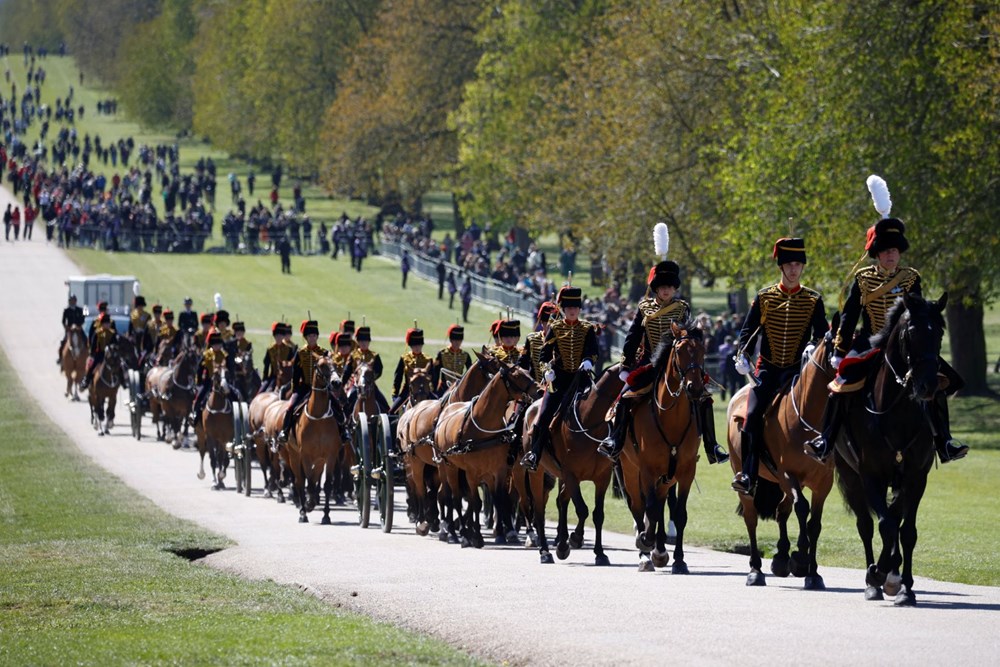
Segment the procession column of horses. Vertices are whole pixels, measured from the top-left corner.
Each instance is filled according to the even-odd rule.
[[[780,537],[769,569],[775,577],[802,576],[806,590],[824,589],[817,556],[824,507],[836,474],[864,545],[866,600],[895,596],[896,605],[915,605],[912,568],[917,512],[936,453],[944,464],[964,457],[969,449],[950,436],[946,399],[962,387],[961,377],[940,357],[946,296],[932,302],[922,297],[919,273],[899,263],[908,246],[904,222],[889,216],[891,205],[885,181],[873,175],[867,182],[881,219],[868,230],[865,249],[873,263],[855,272],[848,299],[829,325],[821,294],[801,284],[808,257],[803,238],[778,238],[771,251],[780,279],[756,294],[742,329],[734,365],[749,382],[730,399],[726,412],[727,453],[715,439],[711,378],[705,368],[705,334],[690,318],[690,305],[679,296],[682,268],[669,258],[669,232],[662,222],[653,229],[655,264],[626,339],[621,362],[595,375],[598,326],[579,318],[583,291],[569,284],[542,306],[522,349],[519,320],[496,320],[493,345],[469,354],[461,348],[465,330],[456,324],[447,330],[449,344],[432,358],[423,353],[423,331],[415,325],[405,335],[408,350],[395,367],[392,405],[377,388],[383,361],[371,348],[371,329],[346,319],[330,337],[331,351],[320,347],[318,321],[302,321],[303,347],[291,344],[291,325],[275,321],[261,379],[241,321],[232,325],[217,296],[217,309],[196,332],[189,305],[185,312],[188,327],[174,328],[169,310],[149,324],[138,294],[128,334],[119,337],[107,312],[100,312],[87,341],[74,297],[64,314],[59,359],[71,399],[77,383],[89,389],[93,423],[102,435],[112,427],[117,390],[127,369],[143,369],[147,402],[160,440],[172,435],[176,449],[192,424],[201,454],[210,453],[214,487],[221,489],[234,440],[233,401],[249,401],[246,452],[261,465],[264,495],[284,502],[283,489],[290,485],[301,523],[320,503],[320,485],[324,490],[323,523],[330,523],[331,502],[342,504],[353,491],[352,478],[360,469],[356,434],[374,414],[394,425],[394,441],[382,474],[391,475],[397,461],[405,473],[408,513],[417,534],[482,549],[489,516],[495,544],[520,543],[520,527],[527,527],[526,543],[539,549],[541,564],[554,563],[546,531],[546,503],[557,484],[555,554],[560,560],[585,544],[584,525],[591,512],[581,493],[581,482],[593,482],[594,564],[610,565],[602,543],[605,495],[614,477],[618,477],[633,519],[641,573],[668,566],[668,523],[676,528],[671,573],[688,574],[684,548],[688,498],[701,457],[700,440],[708,464],[730,462],[750,545],[748,587],[767,584],[756,532],[759,520],[776,520]],[[876,558],[873,517],[877,518],[883,545]],[[798,527],[794,550],[787,525],[793,511]],[[571,503],[578,517],[574,529],[568,528]]]

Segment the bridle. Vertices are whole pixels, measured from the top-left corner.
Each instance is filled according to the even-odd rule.
[[[690,341],[694,344],[700,344],[696,338],[689,335],[688,336],[686,330],[683,335],[674,339],[668,363],[669,368],[678,372],[678,385],[676,391],[671,389],[669,383],[670,373],[667,373],[664,378],[664,386],[668,394],[673,398],[678,398],[683,391],[687,391],[690,399],[695,399],[690,394],[690,390],[684,390],[684,379],[691,373],[695,371],[699,372],[698,378],[704,376],[704,369],[702,364],[692,362],[685,367],[681,368],[677,352],[683,342]],[[661,412],[667,409],[659,403],[658,397],[652,391],[654,403]]]

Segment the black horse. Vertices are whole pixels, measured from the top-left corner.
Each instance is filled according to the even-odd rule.
[[[885,327],[871,339],[873,347],[881,350],[880,361],[849,411],[846,423],[836,444],[836,463],[841,491],[856,519],[856,525],[864,547],[867,568],[865,596],[867,600],[883,600],[883,593],[894,595],[896,606],[911,606],[917,603],[913,590],[912,555],[917,539],[916,516],[935,454],[934,437],[928,411],[938,387],[938,361],[945,324],[942,314],[947,300],[946,294],[936,302],[905,294],[889,311]],[[873,550],[873,514],[877,519],[883,547],[876,563]]]

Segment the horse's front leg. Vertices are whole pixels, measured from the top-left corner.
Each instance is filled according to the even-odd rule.
[[[685,560],[684,547],[684,534],[688,520],[687,503],[690,492],[690,488],[694,478],[694,469],[690,475],[682,477],[675,487],[677,489],[676,498],[670,512],[670,519],[674,524],[676,531],[674,547],[674,561],[672,568],[672,574],[688,574],[689,570]]]
[[[604,508],[606,493],[611,481],[611,473],[609,469],[608,474],[602,479],[595,481],[595,505],[593,513],[593,520],[595,532],[594,545],[595,561],[595,565],[602,566],[610,565],[610,562],[603,549],[602,533],[605,516]]]
[[[809,570],[804,583],[804,588],[808,590],[825,590],[825,584],[822,577],[818,572],[817,553],[817,546],[822,527],[822,518],[825,501],[830,488],[827,488],[825,492],[821,489],[813,489],[813,500],[809,520],[807,524],[809,548],[808,554]]]
[[[906,487],[894,501],[894,504],[904,504],[903,519],[899,534],[902,557],[901,586],[893,603],[897,606],[915,606],[917,602],[913,587],[912,560],[918,534],[916,522],[917,512],[921,499],[926,487],[926,474],[914,475],[910,485]]]
[[[869,478],[865,480],[865,489],[869,505],[877,518],[879,534],[882,540],[882,548],[876,562],[875,573],[876,581],[880,579],[884,582],[881,587],[886,594],[894,596],[899,590],[901,579],[897,571],[901,561],[898,546],[900,518],[898,514],[898,506],[894,505],[890,506],[886,500],[887,488],[886,483]]]
[[[558,524],[556,542],[556,556],[561,560],[565,560],[569,555],[571,548],[569,543],[568,526],[568,507],[573,494],[578,492],[578,484],[575,479],[568,475],[564,472],[565,478],[563,480],[556,499],[558,512]]]
[[[585,522],[591,513],[583,497],[581,489],[578,487],[571,499],[577,516],[577,525],[569,537],[570,548],[577,549],[583,548],[584,540]]]
[[[793,502],[792,506],[797,519],[799,530],[797,541],[797,549],[790,554],[790,565],[791,573],[797,577],[804,577],[811,573],[810,555],[810,545],[808,524],[810,512],[810,506],[802,491],[799,481],[793,475],[786,478],[791,486]]]

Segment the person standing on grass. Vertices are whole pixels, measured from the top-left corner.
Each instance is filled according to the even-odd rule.
[[[453,309],[455,295],[457,291],[457,287],[455,277],[453,271],[449,271],[447,275],[446,281],[449,294],[449,309]]]
[[[446,278],[446,269],[444,259],[440,258],[439,259],[436,266],[436,271],[438,279],[438,299],[442,301]]]
[[[403,249],[402,254],[401,262],[402,282],[402,288],[406,289],[408,274],[411,268],[411,263],[410,256],[407,250]]]
[[[291,274],[290,263],[291,245],[287,236],[283,234],[278,244],[278,248],[281,259],[281,269],[282,273]]]
[[[468,323],[468,313],[472,298],[472,290],[470,276],[466,274],[461,288],[460,295],[462,306],[462,315],[463,323]]]

